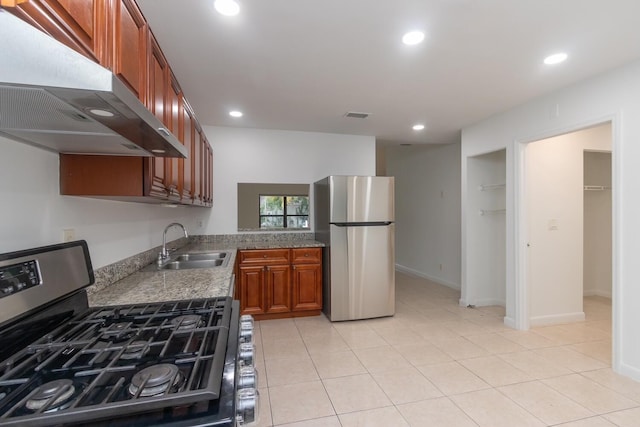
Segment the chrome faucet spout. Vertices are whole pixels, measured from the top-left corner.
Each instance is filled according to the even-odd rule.
[[[188,238],[188,234],[185,227],[182,224],[175,222],[170,224],[165,228],[163,235],[163,240],[162,249],[158,257],[158,262],[159,264],[163,261],[169,256],[169,252],[166,247],[166,237],[167,231],[171,228],[175,226],[182,228],[184,235],[185,238]]]

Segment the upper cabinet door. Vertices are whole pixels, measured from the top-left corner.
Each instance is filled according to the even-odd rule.
[[[103,63],[106,53],[107,15],[109,8],[109,0],[3,0],[3,6],[8,6],[8,10],[71,48],[97,62]]]
[[[186,159],[178,159],[181,175],[183,179],[182,186],[182,202],[188,204],[193,203],[193,180],[194,169],[193,165],[194,161],[195,132],[195,122],[192,110],[187,101],[183,96],[181,102],[183,107],[182,110],[183,115],[182,126],[183,124],[182,141],[188,153]]]
[[[195,205],[203,205],[203,187],[204,179],[203,158],[205,139],[201,128],[196,121],[195,128],[194,147],[192,165],[193,170],[192,175],[192,200]]]
[[[168,64],[157,42],[149,31],[149,39],[148,57],[149,61],[148,74],[148,93],[146,99],[147,108],[163,123],[168,126],[170,116],[166,108],[168,96],[166,96],[168,84]],[[166,165],[169,161],[162,157],[155,157],[149,160],[150,167],[146,176],[147,180],[146,193],[156,197],[168,196],[167,184]]]
[[[143,103],[147,95],[147,83],[146,79],[147,71],[147,40],[148,28],[143,16],[133,0],[115,0],[112,19],[112,36],[109,46],[110,54],[108,66],[132,91]]]
[[[167,105],[168,125],[169,129],[183,145],[186,145],[184,141],[183,132],[180,126],[182,118],[182,113],[183,105],[181,101],[182,95],[182,91],[172,71],[169,69],[168,87],[167,94]],[[181,195],[181,191],[183,179],[178,158],[171,158],[166,160],[165,166],[166,168],[166,183],[170,198],[180,201]]]

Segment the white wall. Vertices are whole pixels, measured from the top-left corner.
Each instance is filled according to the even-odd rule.
[[[214,155],[214,168],[213,189],[214,195],[213,208],[205,222],[205,234],[237,234],[237,186],[238,182],[303,183],[310,184],[329,175],[375,175],[376,169],[375,139],[373,137],[305,132],[204,126],[204,130],[212,146]]]
[[[55,153],[0,137],[0,197],[2,201],[0,212],[0,252],[6,252],[62,242],[62,230],[66,228],[75,229],[77,239],[87,240],[95,269],[162,244],[163,228],[172,221],[182,222],[190,231],[194,230],[197,218],[209,209],[177,208],[167,208],[159,206],[92,199],[59,195],[59,156]],[[168,234],[168,241],[181,237],[179,230],[171,230]]]
[[[609,187],[609,189],[600,190],[584,191],[584,240],[583,291],[585,296],[599,296],[612,298],[612,267],[611,263],[612,255],[612,219],[611,182],[611,153],[593,151],[585,152],[585,162],[584,185],[591,185]]]
[[[529,265],[530,313],[531,325],[538,325],[583,320],[583,260],[584,206],[583,202],[584,150],[611,150],[611,126],[608,124],[530,143],[526,148],[526,162],[527,204],[529,236]]]
[[[524,214],[521,203],[524,151],[524,143],[564,133],[598,123],[613,121],[613,198],[614,248],[613,286],[614,328],[613,344],[614,350],[613,367],[617,371],[640,380],[640,346],[637,339],[640,334],[640,311],[636,310],[640,299],[640,271],[637,260],[640,249],[640,202],[640,169],[637,165],[640,157],[640,61],[539,98],[462,130],[461,154],[463,161],[462,182],[467,182],[464,161],[467,157],[503,148],[507,148],[507,181],[514,184],[507,191],[507,304],[517,307],[514,321],[515,327],[528,328],[527,297],[527,285],[523,269],[523,255],[526,245],[526,231],[521,220]],[[462,204],[463,216],[467,214],[465,207],[466,192],[463,187]],[[463,253],[467,250],[463,229]]]
[[[162,232],[169,223],[175,221],[183,223],[191,234],[236,233],[236,182],[312,182],[329,174],[375,174],[375,142],[372,137],[362,137],[313,133],[232,129],[206,127],[206,131],[214,150],[214,209],[185,207],[169,208],[156,205],[111,201],[59,195],[59,163],[58,154],[0,137],[0,197],[2,201],[0,212],[0,253],[61,242],[63,228],[74,228],[78,239],[84,239],[88,242],[94,268],[98,268],[162,244]],[[172,229],[167,236],[169,241],[181,237],[180,229]]]
[[[506,205],[506,153],[504,149],[494,152],[467,158],[467,204],[470,213],[466,218],[466,226],[469,250],[465,259],[466,273],[462,283],[461,305],[466,306],[470,304],[478,306],[497,305],[506,306]]]
[[[396,188],[396,262],[399,270],[423,277],[456,289],[460,287],[460,144],[430,146],[408,146],[389,147],[386,151],[386,171],[388,175],[395,176]]]

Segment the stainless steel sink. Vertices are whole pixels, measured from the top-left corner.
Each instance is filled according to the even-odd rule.
[[[143,271],[174,270],[197,269],[223,267],[227,266],[229,261],[229,252],[219,251],[213,252],[198,252],[174,254],[161,264],[160,265],[153,263],[141,270]]]
[[[203,260],[179,260],[169,261],[158,267],[158,269],[163,270],[179,270],[188,269],[205,268],[209,268],[218,267],[223,265],[224,261],[223,259],[207,259]]]
[[[207,253],[186,253],[178,255],[174,257],[170,258],[180,262],[185,261],[207,261],[211,260],[218,261],[222,261],[228,256],[227,252],[209,252]]]

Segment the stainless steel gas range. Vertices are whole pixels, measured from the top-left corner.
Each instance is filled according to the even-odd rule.
[[[240,316],[238,303],[229,297],[89,308],[84,288],[95,282],[86,241],[79,241],[0,255],[0,425],[31,426],[71,425],[148,426],[237,426],[251,423],[256,419],[258,406],[257,377],[253,364],[253,322],[250,317]]]

